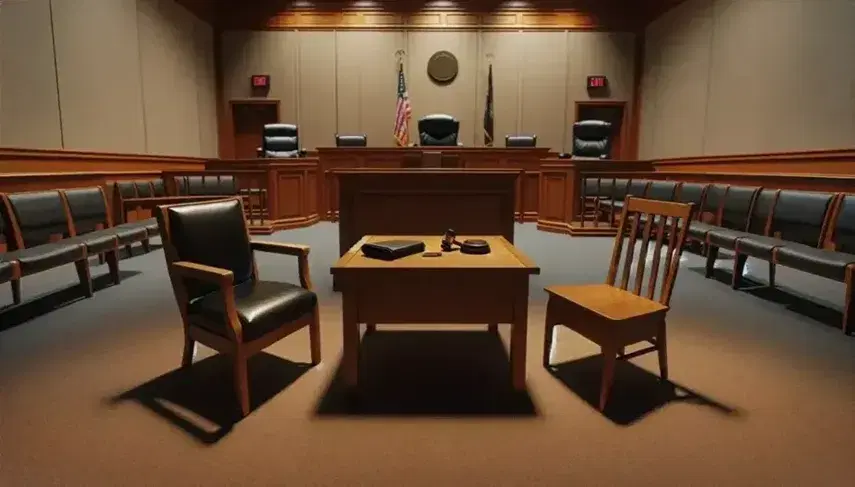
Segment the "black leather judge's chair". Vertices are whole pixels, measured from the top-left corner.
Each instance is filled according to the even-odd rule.
[[[457,119],[449,115],[441,114],[433,114],[422,117],[418,122],[419,138],[421,146],[458,146],[458,139],[460,123]]]
[[[336,147],[367,147],[367,135],[363,134],[356,135],[352,135],[336,134],[335,137]]]
[[[281,158],[304,157],[307,152],[299,146],[299,141],[298,129],[297,125],[276,123],[277,124],[265,124],[263,131],[263,137],[262,146],[258,150],[258,157],[269,157]]]
[[[312,288],[308,264],[309,247],[275,242],[250,241],[241,198],[216,201],[159,206],[156,213],[163,241],[168,271],[184,326],[185,337],[182,367],[189,367],[192,363],[196,341],[232,357],[234,362],[234,384],[242,415],[246,416],[250,410],[247,370],[247,359],[283,338],[305,327],[310,329],[311,364],[321,363],[318,299]],[[299,285],[260,279],[254,255],[256,251],[294,256],[298,258]]]
[[[569,158],[583,160],[588,160],[609,159],[611,150],[611,138],[612,124],[608,122],[599,120],[584,120],[573,123],[573,133],[572,152],[569,154],[564,153],[559,156],[561,158]]]
[[[536,147],[537,137],[536,135],[505,135],[505,147]]]

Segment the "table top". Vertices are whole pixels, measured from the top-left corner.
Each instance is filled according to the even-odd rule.
[[[502,236],[476,236],[468,235],[458,236],[456,240],[477,239],[487,240],[492,253],[483,255],[464,254],[457,250],[445,252],[440,257],[426,257],[419,253],[391,261],[386,261],[365,257],[360,250],[364,243],[394,240],[412,240],[425,242],[427,251],[441,251],[442,236],[432,236],[370,235],[364,237],[353,246],[331,268],[331,273],[336,274],[342,271],[362,269],[363,270],[397,269],[408,270],[437,269],[458,270],[464,269],[505,270],[522,272],[526,274],[540,274],[540,269],[533,261]]]

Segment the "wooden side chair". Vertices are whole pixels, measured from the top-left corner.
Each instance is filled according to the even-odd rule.
[[[162,238],[169,275],[184,325],[185,336],[182,367],[188,367],[192,364],[194,348],[197,341],[220,352],[232,355],[234,363],[234,384],[243,417],[250,412],[247,361],[251,356],[303,327],[309,326],[312,364],[317,365],[321,360],[319,313],[317,295],[312,291],[308,262],[309,246],[270,242],[250,241],[242,202],[239,197],[221,200],[158,206],[156,214]],[[297,257],[300,285],[260,280],[253,251],[269,252]]]
[[[663,380],[668,379],[666,324],[666,317],[692,212],[692,204],[657,201],[627,196],[614,246],[606,284],[550,286],[544,289],[549,295],[546,315],[543,366],[549,369],[554,329],[560,323],[600,346],[604,358],[599,405],[601,411],[605,409],[612,384],[617,358],[628,359],[658,350],[660,373]],[[647,287],[643,290],[650,241],[655,241],[652,258],[652,268],[648,274]],[[633,286],[629,289],[635,252],[636,240],[642,241],[636,265]],[[626,354],[625,347],[647,341],[651,346]],[[657,284],[661,268],[663,276],[656,299]],[[627,248],[623,256],[624,241],[628,233]],[[616,282],[620,269],[620,283]],[[665,262],[661,267],[663,253]]]

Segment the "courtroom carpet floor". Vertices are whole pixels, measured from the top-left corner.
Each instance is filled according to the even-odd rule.
[[[0,332],[0,484],[4,486],[404,486],[827,486],[850,485],[855,471],[855,340],[822,321],[838,324],[839,318],[782,292],[732,290],[725,282],[704,279],[698,255],[685,254],[669,314],[670,371],[677,391],[656,381],[656,355],[644,356],[619,367],[610,408],[603,415],[591,406],[599,381],[598,349],[564,329],[559,332],[554,362],[564,362],[553,375],[540,366],[545,298],[542,287],[553,283],[599,283],[605,279],[612,239],[577,238],[538,232],[533,224],[517,225],[517,244],[543,268],[531,285],[527,397],[508,392],[504,348],[481,327],[470,333],[404,332],[385,329],[365,339],[365,395],[361,402],[348,401],[334,380],[341,344],[339,297],[331,291],[329,268],[336,258],[337,226],[326,223],[277,234],[267,238],[312,245],[311,270],[322,301],[323,364],[307,371],[308,332],[302,331],[272,346],[250,365],[254,412],[236,425],[231,420],[234,406],[228,363],[201,347],[191,372],[176,373],[182,346],[180,321],[160,250],[123,261],[124,283],[9,328],[9,324],[56,298],[37,296],[74,282],[73,266],[26,278],[22,283],[29,305],[0,314],[5,331]],[[781,269],[777,277],[782,286],[841,307],[843,285]],[[294,258],[259,254],[259,269],[263,279],[297,279]],[[762,278],[766,264],[750,262],[751,272]],[[3,286],[0,305],[10,302],[8,286]],[[92,274],[104,275],[106,266],[96,266]]]

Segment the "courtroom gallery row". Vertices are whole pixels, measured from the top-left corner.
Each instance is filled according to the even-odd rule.
[[[312,291],[308,265],[308,247],[250,240],[245,203],[253,197],[238,190],[235,178],[216,176],[207,183],[206,199],[157,207],[158,218],[114,224],[104,188],[98,187],[7,194],[2,196],[0,234],[7,251],[0,258],[0,282],[11,282],[15,305],[21,302],[21,279],[26,276],[74,262],[84,296],[93,295],[88,259],[96,255],[107,262],[113,282],[119,284],[119,253],[123,248],[132,256],[132,246],[138,242],[148,251],[150,238],[161,235],[168,267],[185,327],[184,365],[189,367],[195,342],[200,342],[245,362],[235,368],[238,399],[244,415],[249,412],[245,365],[246,358],[304,326],[310,329],[313,363],[320,362],[320,330],[317,295]],[[721,248],[734,252],[733,288],[739,289],[747,256],[769,262],[769,284],[775,286],[775,265],[782,265],[844,283],[847,288],[842,327],[847,334],[853,330],[852,289],[855,272],[855,195],[644,179],[588,178],[583,183],[583,218],[616,227],[620,237],[615,240],[616,251],[605,285],[551,287],[544,344],[544,365],[548,365],[552,326],[563,324],[600,343],[607,358],[622,356],[626,346],[634,344],[642,335],[659,354],[661,374],[668,376],[664,323],[684,244],[700,243],[706,256],[708,278]],[[273,252],[297,257],[300,285],[259,280],[252,251]],[[631,318],[642,334],[604,337],[589,329],[579,329],[572,316],[581,309],[595,310],[595,315],[613,320]],[[113,190],[156,195],[165,193],[162,180],[119,182]],[[489,236],[496,260],[506,254],[521,266],[537,267],[504,239]],[[524,352],[513,343],[519,332],[512,333],[511,354],[513,385],[525,388]],[[653,289],[660,272],[660,258],[654,258],[649,274],[653,279],[644,294],[641,285],[649,244],[655,257],[666,251],[658,298]],[[511,323],[524,333],[525,325],[510,307],[507,317],[483,319],[492,331],[497,323]],[[601,387],[600,408],[607,403],[613,369],[607,359]],[[348,353],[349,342],[346,335],[344,359],[354,365],[350,382],[355,386],[358,345]],[[401,269],[414,270],[426,260],[416,255],[401,259]],[[630,278],[634,247],[642,241],[633,284]],[[608,301],[622,310],[599,309],[602,293],[611,293]],[[509,303],[527,303],[527,296],[507,296]],[[457,265],[465,269],[473,263],[462,259]],[[383,319],[366,323],[371,331]],[[210,241],[223,243],[212,253]],[[440,236],[424,240],[438,245]],[[194,183],[203,185],[207,177],[202,177]],[[364,263],[356,267],[372,268]]]

